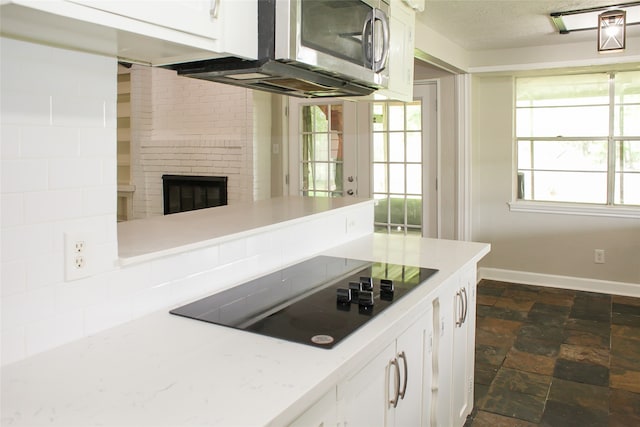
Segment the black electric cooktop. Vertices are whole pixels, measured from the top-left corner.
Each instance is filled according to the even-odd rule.
[[[403,265],[324,256],[319,256],[302,262],[172,310],[172,314],[322,348],[330,349],[372,318],[403,297],[439,270]]]

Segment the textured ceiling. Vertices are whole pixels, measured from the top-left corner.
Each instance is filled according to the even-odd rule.
[[[631,2],[627,0],[561,0],[557,1],[541,0],[500,0],[496,1],[474,0],[426,0],[425,10],[417,15],[418,19],[430,28],[443,35],[467,50],[479,50],[551,45],[561,43],[572,43],[595,39],[595,30],[574,32],[567,35],[559,35],[549,16],[553,12],[561,12],[596,7],[616,5]],[[640,25],[628,28],[627,36],[638,35]]]

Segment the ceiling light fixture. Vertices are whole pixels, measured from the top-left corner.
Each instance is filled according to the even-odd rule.
[[[625,49],[626,33],[626,12],[623,10],[609,10],[598,15],[598,52],[613,52],[620,51]]]
[[[636,25],[640,24],[640,1],[636,1],[613,6],[603,7],[561,12],[557,12],[551,13],[550,17],[558,30],[560,34],[568,34],[575,31],[591,30],[595,30],[599,28],[599,15],[610,10],[621,10],[626,12],[626,26]]]

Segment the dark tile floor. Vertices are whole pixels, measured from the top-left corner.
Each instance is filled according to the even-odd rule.
[[[466,424],[467,427],[546,426],[562,427],[615,426],[640,426],[640,299],[602,294],[483,280],[478,285],[476,344],[475,407]]]

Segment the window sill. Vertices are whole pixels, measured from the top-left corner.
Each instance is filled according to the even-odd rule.
[[[527,212],[538,213],[561,214],[573,215],[596,216],[614,217],[625,218],[636,218],[640,219],[640,208],[636,207],[604,206],[595,205],[545,202],[516,201],[507,203],[511,212]]]

